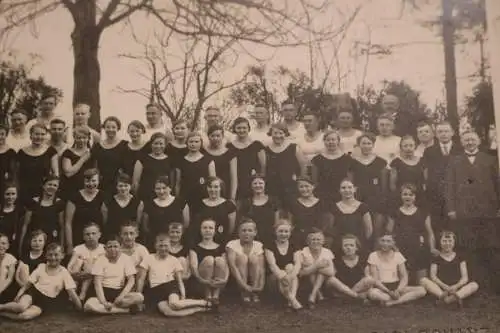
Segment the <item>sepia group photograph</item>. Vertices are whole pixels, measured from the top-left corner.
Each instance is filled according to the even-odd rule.
[[[500,333],[500,149],[500,51],[500,0],[0,0],[0,333],[86,332],[91,333],[229,332],[294,333],[305,332],[380,333]]]

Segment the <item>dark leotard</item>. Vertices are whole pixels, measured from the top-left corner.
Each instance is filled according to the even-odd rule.
[[[65,176],[63,172],[61,172],[61,185],[59,190],[61,197],[65,199],[70,198],[83,187],[84,183],[84,179],[83,175],[85,170],[96,167],[96,160],[92,155],[91,158],[85,162],[77,173],[70,177]],[[71,164],[73,165],[79,161],[80,156],[76,154],[70,149],[66,149],[62,154],[62,158],[66,158],[70,160]]]
[[[30,224],[25,237],[29,238],[32,231],[37,230],[43,230],[47,235],[47,240],[46,244],[49,244],[53,242],[60,242],[61,238],[61,227],[59,224],[59,215],[65,210],[65,202],[59,198],[54,198],[52,204],[48,206],[42,205],[40,201],[40,197],[34,197],[26,208],[32,213]],[[25,238],[24,244],[29,247],[29,242]]]
[[[276,263],[277,266],[282,270],[284,270],[287,265],[290,264],[294,265],[294,255],[297,250],[290,242],[287,251],[284,255],[280,252],[277,246],[276,242],[272,242],[266,249],[267,249],[273,253]]]
[[[384,169],[386,168],[387,162],[383,159],[377,156],[372,162],[366,165],[354,159],[351,168],[353,176],[353,183],[357,186],[356,196],[357,194],[357,199],[367,204],[371,212],[385,213],[384,205],[386,201],[383,191],[383,186],[381,176]]]
[[[252,176],[263,171],[260,167],[260,163],[258,155],[264,148],[263,144],[259,141],[254,141],[245,148],[238,148],[231,143],[228,144],[229,149],[232,150],[237,159],[237,170],[238,180],[237,199],[249,198],[252,194],[250,185]]]
[[[119,170],[123,167],[123,159],[126,153],[127,143],[125,140],[121,140],[117,145],[112,148],[105,148],[100,144],[95,144],[92,150],[92,154],[95,158],[97,162],[97,166],[101,174],[101,180],[100,184],[101,189],[110,194],[115,193],[116,183],[116,178],[119,174]]]
[[[229,232],[229,220],[228,215],[236,211],[235,205],[230,200],[226,200],[218,205],[214,206],[207,206],[202,200],[201,208],[199,213],[195,219],[195,224],[194,222],[192,231],[196,230],[199,235],[200,225],[201,227],[201,222],[207,219],[213,219],[216,223],[216,233],[214,237],[215,242],[224,246],[230,240],[232,236]]]
[[[206,195],[206,184],[209,173],[208,167],[212,159],[206,155],[204,155],[198,160],[193,162],[189,161],[185,158],[181,159],[179,164],[179,168],[181,172],[181,195],[188,203],[193,215],[199,212],[201,201]]]
[[[157,159],[149,154],[142,156],[141,161],[143,169],[140,181],[139,191],[138,195],[141,200],[146,200],[154,197],[154,185],[157,179],[161,176],[167,176],[170,180],[172,177],[172,163],[171,159],[167,156],[161,159]]]
[[[300,175],[300,170],[299,163],[296,156],[297,145],[291,142],[282,152],[277,153],[273,151],[268,147],[265,148],[266,156],[266,177],[267,181],[266,188],[268,194],[278,198],[286,207],[296,197],[296,186],[295,178]]]
[[[275,215],[281,206],[276,199],[268,196],[268,200],[262,205],[254,205],[252,198],[248,198],[242,201],[238,213],[240,219],[244,217],[252,219],[257,224],[257,235],[256,240],[260,241],[265,245],[271,244],[275,238],[274,231]]]
[[[341,256],[334,259],[334,265],[336,273],[335,275],[340,281],[346,285],[351,288],[356,284],[362,279],[364,278],[365,274],[366,261],[359,257],[358,256],[358,261],[356,265],[352,267],[347,266]]]
[[[119,205],[114,195],[106,199],[105,203],[107,210],[108,217],[107,224],[104,229],[104,234],[107,236],[116,235],[119,233],[119,229],[120,225],[127,221],[131,221],[138,222],[137,210],[141,202],[136,196],[132,196],[129,201],[128,204],[123,207]]]
[[[99,225],[102,231],[103,227],[102,205],[105,200],[105,194],[101,189],[96,195],[92,201],[88,201],[82,196],[81,191],[77,192],[73,197],[71,201],[75,206],[75,210],[72,225],[72,231],[73,245],[77,245],[83,243],[83,229],[89,222],[93,222]]]
[[[214,249],[205,249],[198,244],[193,247],[193,251],[197,254],[198,264],[202,262],[205,257],[210,256],[214,257],[219,257],[225,254],[225,247],[221,245]]]
[[[327,226],[324,224],[325,220],[325,216],[328,212],[328,207],[324,204],[322,200],[318,200],[314,205],[307,207],[297,200],[294,200],[290,207],[290,212],[292,216],[294,227],[292,235],[292,243],[298,248],[302,248],[307,245],[306,242],[307,235],[311,232],[313,228],[316,228],[327,232]]]
[[[22,148],[17,155],[17,160],[19,164],[18,176],[20,189],[20,199],[23,204],[27,204],[34,197],[38,196],[41,192],[44,179],[52,173],[51,163],[52,157],[58,153],[53,147],[49,147],[44,153],[38,156],[34,156],[28,155]]]
[[[204,153],[214,161],[216,176],[221,179],[224,183],[225,190],[223,194],[222,192],[223,197],[228,198],[230,193],[229,192],[231,187],[230,172],[230,164],[234,157],[235,158],[233,151],[229,149],[221,155],[213,155],[208,152],[204,150]]]
[[[433,258],[432,263],[437,265],[437,277],[444,283],[450,286],[455,284],[459,281],[461,277],[460,266],[461,262],[465,261],[465,257],[457,252],[454,259],[450,261],[444,259],[440,256]]]
[[[329,159],[320,154],[312,158],[311,162],[315,169],[316,170],[318,183],[315,190],[315,193],[318,198],[326,202],[334,203],[340,200],[339,190],[341,181],[347,177],[353,163],[353,159],[348,155],[344,154],[337,158],[333,159]]]

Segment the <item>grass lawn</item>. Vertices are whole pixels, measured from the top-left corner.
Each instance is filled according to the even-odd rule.
[[[247,332],[277,333],[282,332],[292,333],[296,332],[317,333],[328,332],[351,333],[443,333],[500,332],[500,297],[481,294],[466,301],[464,310],[459,310],[454,306],[437,308],[431,299],[427,298],[418,302],[393,308],[380,308],[374,305],[348,304],[338,300],[328,300],[321,303],[313,310],[304,310],[298,313],[286,312],[282,306],[264,302],[256,306],[245,307],[232,301],[222,305],[219,314],[204,313],[184,318],[164,318],[152,309],[138,315],[92,316],[72,312],[47,315],[31,322],[19,323],[0,319],[0,333],[47,333],[51,332],[64,333],[76,332],[109,333],[157,333],[208,332],[212,333]]]

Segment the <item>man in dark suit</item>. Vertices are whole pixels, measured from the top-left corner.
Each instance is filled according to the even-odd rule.
[[[488,154],[479,150],[480,139],[477,133],[470,131],[462,134],[461,142],[464,149],[463,153],[455,156],[450,161],[446,173],[445,191],[446,207],[452,229],[456,233],[458,241],[458,249],[463,250],[471,255],[471,272],[474,272],[479,279],[498,284],[498,256],[499,240],[498,216],[500,199],[498,181],[498,166],[495,158]]]
[[[425,149],[423,155],[423,159],[425,167],[426,179],[426,190],[429,208],[429,211],[434,229],[437,234],[447,227],[448,218],[445,209],[444,189],[445,175],[447,167],[451,157],[463,152],[462,147],[453,140],[454,132],[450,122],[441,122],[435,127],[437,141],[431,146]]]

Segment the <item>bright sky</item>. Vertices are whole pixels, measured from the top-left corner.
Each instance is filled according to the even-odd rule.
[[[400,18],[399,0],[373,0],[364,6],[343,43],[340,53],[341,73],[348,73],[343,84],[343,89],[352,93],[361,80],[364,64],[364,58],[356,59],[351,53],[355,40],[366,41],[371,30],[372,43],[391,44],[411,42],[408,46],[397,49],[393,55],[382,58],[371,57],[366,74],[366,84],[378,84],[382,80],[405,80],[422,93],[422,100],[432,107],[437,100],[444,100],[444,77],[443,54],[438,32],[422,27],[416,23],[417,19],[433,17],[439,14],[439,7],[426,6],[421,13],[407,14]],[[101,103],[103,116],[115,114],[126,120],[137,118],[144,119],[144,106],[147,102],[146,98],[132,94],[124,94],[116,90],[118,86],[129,88],[147,88],[150,84],[137,72],[145,72],[143,64],[117,57],[121,53],[140,53],[142,49],[130,36],[129,31],[122,26],[118,25],[106,31],[101,41],[100,55],[101,69]],[[35,53],[41,56],[40,64],[35,68],[34,73],[43,75],[49,83],[64,90],[65,97],[60,106],[60,112],[68,112],[71,108],[73,55],[71,48],[70,34],[73,24],[69,15],[65,9],[60,9],[37,21],[37,38],[27,29],[19,35],[14,47],[18,52],[20,62],[27,53]],[[464,94],[470,91],[472,84],[466,77],[474,71],[479,61],[479,47],[475,44],[456,47],[459,100],[462,105]],[[268,67],[282,65],[307,71],[309,62],[306,48],[286,49],[276,50],[273,59],[267,62]],[[242,57],[236,66],[224,74],[229,78],[238,76],[250,64],[254,62],[250,57]],[[140,33],[150,25],[148,19],[138,16],[133,21]],[[252,46],[254,54],[273,54],[268,49],[258,46]],[[353,9],[354,4],[363,0],[336,0]]]

